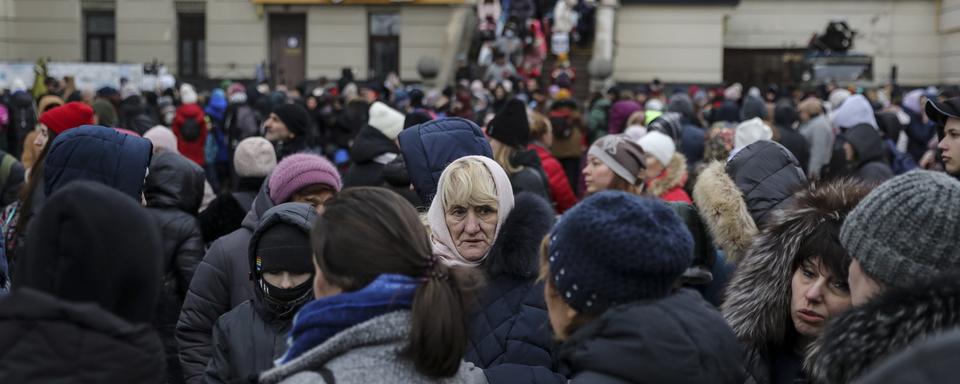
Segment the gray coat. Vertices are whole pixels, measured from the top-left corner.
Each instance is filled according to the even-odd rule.
[[[809,163],[806,170],[808,175],[813,176],[819,176],[822,168],[829,164],[832,154],[835,137],[831,124],[825,115],[820,115],[802,124],[798,129],[799,133],[806,139],[810,146],[810,154]]]
[[[326,383],[319,371],[324,368],[330,372],[338,384],[382,382],[388,380],[393,383],[417,383],[438,382],[450,384],[486,384],[487,380],[481,370],[470,363],[462,362],[459,371],[455,376],[439,381],[433,380],[417,371],[412,360],[402,357],[402,352],[407,345],[411,323],[411,315],[409,311],[398,311],[377,317],[347,329],[341,332],[292,361],[266,372],[260,376],[260,383],[307,384]]]

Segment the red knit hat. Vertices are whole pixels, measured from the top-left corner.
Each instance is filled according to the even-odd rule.
[[[91,107],[81,102],[72,102],[49,110],[41,115],[40,120],[48,129],[58,134],[70,129],[85,125],[90,125],[94,124],[94,112]]]

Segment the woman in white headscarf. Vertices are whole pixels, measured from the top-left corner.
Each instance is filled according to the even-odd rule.
[[[478,294],[468,321],[468,345],[464,359],[482,368],[491,383],[514,382],[520,378],[526,381],[566,382],[562,376],[554,373],[556,364],[551,351],[552,335],[549,329],[542,284],[536,282],[538,249],[541,241],[551,228],[554,216],[552,207],[541,197],[526,192],[515,196],[507,174],[495,160],[480,156],[467,156],[452,162],[441,175],[436,195],[427,214],[434,253],[443,264],[480,268],[486,276],[486,285]]]

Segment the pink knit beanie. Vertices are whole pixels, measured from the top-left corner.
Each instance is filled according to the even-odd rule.
[[[270,197],[276,205],[287,202],[299,190],[307,186],[319,184],[327,185],[339,192],[342,186],[340,176],[334,165],[325,158],[319,155],[301,153],[288,156],[279,163],[274,170],[268,182]]]

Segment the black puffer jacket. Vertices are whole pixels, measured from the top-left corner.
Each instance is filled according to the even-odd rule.
[[[205,383],[256,382],[259,373],[272,368],[274,361],[283,355],[287,348],[286,337],[292,325],[292,317],[296,310],[285,316],[278,315],[263,300],[263,291],[255,288],[255,295],[253,299],[245,302],[219,318],[213,330],[213,354],[205,372]],[[291,203],[278,206],[268,212],[259,224],[250,242],[250,249],[256,249],[260,236],[270,228],[278,224],[286,224],[297,227],[309,234],[318,215],[309,204]],[[248,280],[248,284],[252,286],[256,283]],[[253,264],[253,256],[249,262]]]
[[[366,124],[359,132],[350,149],[350,156],[353,163],[344,180],[344,187],[371,186],[379,187],[385,184],[383,172],[384,166],[397,158],[400,151],[399,147],[391,140],[378,130]]]
[[[726,172],[733,180],[742,192],[751,216],[758,227],[762,227],[766,222],[771,212],[788,206],[791,196],[806,184],[805,173],[792,153],[780,144],[770,141],[759,141],[741,149],[726,165]]]
[[[187,383],[197,383],[202,381],[204,370],[211,356],[212,330],[215,323],[220,316],[242,303],[254,297],[254,290],[249,278],[248,248],[250,239],[262,215],[275,204],[270,200],[266,182],[244,220],[241,228],[215,241],[211,246],[196,270],[178,319],[176,335],[180,352],[180,360]]]
[[[846,383],[858,378],[898,351],[903,350],[913,343],[943,332],[955,329],[960,325],[960,275],[950,273],[908,287],[890,290],[875,297],[865,305],[850,310],[831,322],[825,332],[808,351],[806,368],[815,383]]]
[[[849,129],[841,134],[842,139],[847,142],[853,147],[855,154],[855,159],[853,163],[847,164],[848,170],[853,176],[869,182],[881,183],[893,177],[894,173],[886,161],[884,155],[886,147],[879,131],[867,124],[860,124]]]
[[[162,383],[165,376],[162,345],[155,331],[147,324],[133,324],[91,303],[72,303],[29,288],[22,288],[0,299],[0,343],[3,347],[3,357],[0,361],[0,383]]]
[[[560,348],[559,355],[562,364],[569,370],[572,383],[610,384],[619,383],[684,383],[739,384],[744,382],[745,377],[740,356],[740,349],[735,336],[718,312],[695,291],[683,289],[660,300],[636,302],[609,309],[599,318],[576,330]]]
[[[557,369],[553,353],[554,345],[543,295],[543,284],[536,282],[540,242],[552,226],[554,213],[552,207],[542,199],[532,194],[521,194],[516,197],[515,207],[509,214],[483,266],[487,279],[486,286],[478,295],[468,322],[468,342],[464,360],[473,363],[483,369],[490,383],[559,383],[565,380],[555,373]]]
[[[149,174],[146,179],[144,190],[148,210],[161,230],[163,249],[163,283],[154,324],[160,335],[166,350],[168,371],[171,378],[182,378],[177,355],[177,346],[174,333],[181,306],[195,269],[203,256],[204,246],[196,215],[202,199],[204,186],[204,172],[198,165],[176,153],[163,151],[152,159]]]

